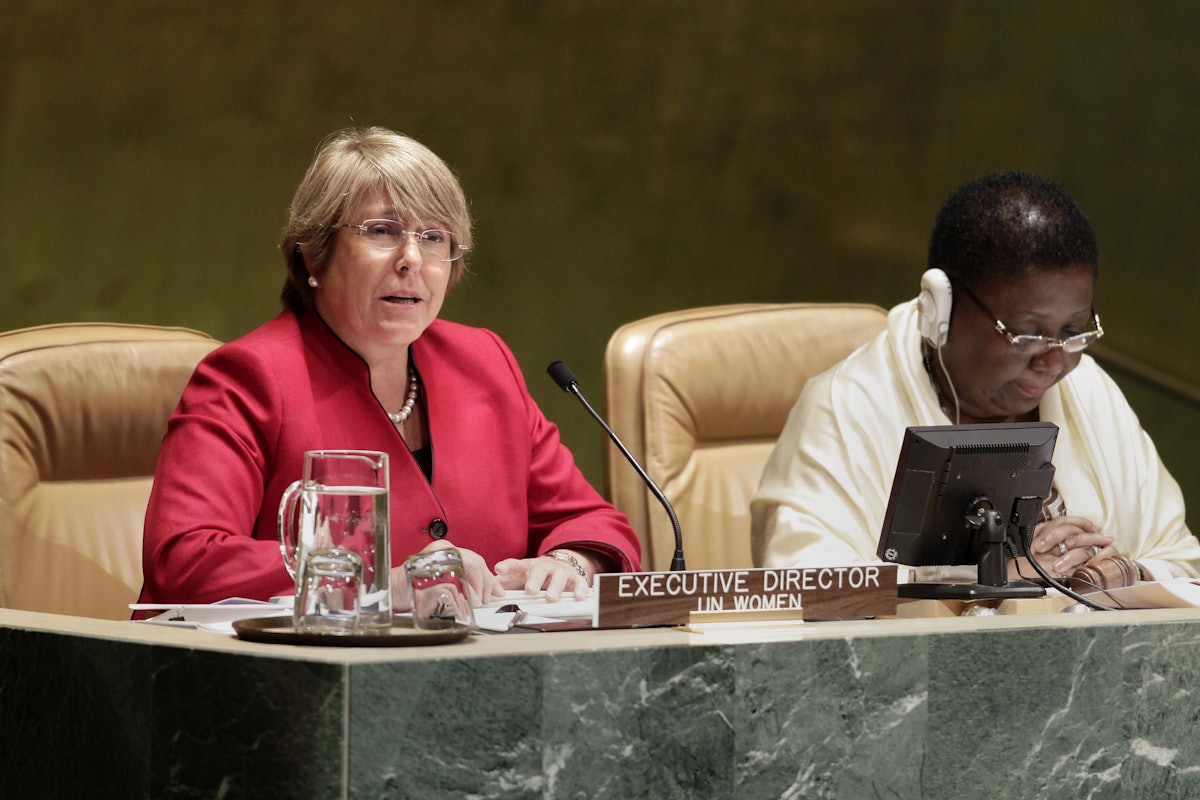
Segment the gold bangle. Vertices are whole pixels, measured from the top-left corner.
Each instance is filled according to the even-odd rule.
[[[579,576],[586,578],[586,571],[578,559],[572,554],[568,552],[559,550],[552,550],[545,555],[554,559],[568,564],[577,572]]]

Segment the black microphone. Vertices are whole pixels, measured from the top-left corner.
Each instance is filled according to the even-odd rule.
[[[549,375],[561,389],[576,396],[590,414],[605,431],[616,446],[634,468],[650,490],[666,510],[674,529],[675,550],[670,567],[670,571],[685,571],[682,536],[679,521],[671,504],[660,489],[626,447],[612,429],[591,406],[578,389],[578,381],[568,366],[562,360],[551,362],[547,369]]]

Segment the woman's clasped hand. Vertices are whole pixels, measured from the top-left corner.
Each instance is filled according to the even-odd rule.
[[[523,591],[530,595],[542,595],[552,603],[568,596],[581,601],[588,597],[591,578],[596,571],[588,556],[581,553],[572,554],[585,572],[584,576],[568,562],[548,556],[504,559],[496,564],[494,574],[482,556],[469,549],[459,547],[467,577],[472,601],[477,606],[505,597],[506,591]],[[399,611],[407,611],[411,605],[407,577],[402,565],[393,568],[391,578],[394,608]],[[446,540],[429,544],[422,552],[453,548],[454,544]]]
[[[1075,569],[1101,559],[1119,555],[1113,545],[1113,538],[1103,533],[1099,525],[1085,518],[1073,516],[1063,516],[1038,524],[1031,545],[1032,554],[1052,577],[1072,574]]]

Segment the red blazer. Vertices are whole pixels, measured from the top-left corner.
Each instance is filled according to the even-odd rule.
[[[429,544],[444,521],[448,541],[476,551],[492,566],[501,559],[535,556],[557,547],[575,546],[608,555],[624,572],[641,568],[639,543],[625,516],[604,501],[578,470],[571,455],[531,397],[513,354],[493,332],[438,320],[412,345],[411,356],[422,381],[433,454],[432,485],[428,482],[370,388],[368,365],[334,335],[314,311],[286,312],[251,333],[212,352],[199,364],[168,424],[146,516],[143,549],[143,602],[206,603],[233,596],[263,599],[293,591],[278,545],[277,514],[282,490],[301,476],[304,451],[316,449],[365,449],[389,452],[392,565]]]

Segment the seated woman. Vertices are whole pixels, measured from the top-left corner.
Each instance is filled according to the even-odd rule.
[[[413,552],[458,547],[478,602],[512,589],[583,598],[595,572],[639,570],[640,545],[627,520],[586,482],[558,435],[531,398],[513,354],[494,333],[436,319],[448,289],[461,278],[472,235],[466,198],[449,168],[432,152],[412,139],[381,128],[338,132],[322,146],[295,194],[281,248],[287,269],[282,295],[283,313],[254,331],[217,349],[198,366],[168,424],[146,517],[143,552],[145,602],[207,603],[234,596],[264,599],[293,592],[276,533],[281,492],[301,475],[304,451],[319,449],[382,450],[390,455],[392,583],[398,609],[409,605],[400,565]]]
[[[1092,300],[1100,255],[1092,225],[1073,201],[1055,184],[1021,172],[987,175],[960,187],[944,204],[932,232],[928,267],[921,297],[892,308],[884,333],[806,385],[771,456],[751,506],[754,556],[758,565],[785,566],[874,561],[904,431],[909,426],[1045,420],[1058,425],[1054,485],[1033,538],[1032,552],[1051,574],[1062,575],[1117,555],[1133,560],[1146,580],[1199,574],[1200,546],[1186,525],[1182,494],[1120,390],[1083,349],[1103,333]],[[970,577],[968,567],[919,570],[921,580]],[[1029,564],[1016,564],[1027,578],[1035,574]]]

